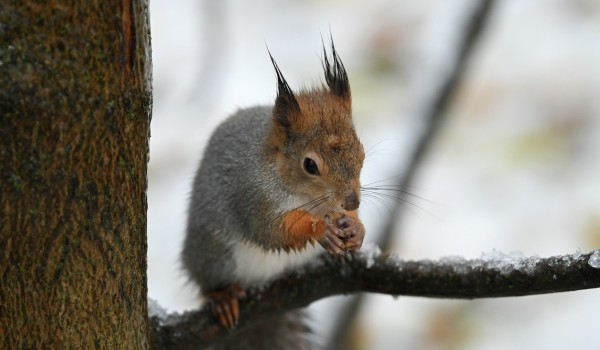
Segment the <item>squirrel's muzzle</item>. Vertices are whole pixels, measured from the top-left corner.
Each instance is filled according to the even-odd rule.
[[[358,194],[357,196],[357,193],[353,191],[353,192],[345,197],[344,202],[342,206],[344,210],[348,211],[352,211],[357,210],[360,204],[360,198]]]

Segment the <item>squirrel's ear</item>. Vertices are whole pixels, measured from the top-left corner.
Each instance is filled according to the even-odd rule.
[[[267,50],[277,75],[278,83],[278,90],[273,112],[274,114],[274,118],[279,124],[285,128],[289,128],[291,125],[291,118],[300,112],[300,108],[295,96],[281,72],[277,64],[268,49]]]
[[[333,64],[330,63],[324,42],[323,45],[323,65],[326,82],[331,93],[341,98],[348,99],[350,98],[350,87],[346,71],[342,62],[335,48],[332,37],[331,40],[331,44]]]

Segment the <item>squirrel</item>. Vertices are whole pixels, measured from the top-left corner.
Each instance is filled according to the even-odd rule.
[[[330,58],[323,43],[323,65],[326,85],[310,90],[292,91],[271,54],[267,49],[277,77],[277,95],[273,106],[257,106],[240,110],[224,121],[213,133],[195,176],[188,212],[187,230],[181,255],[182,264],[192,283],[197,285],[221,326],[233,330],[238,323],[240,302],[249,286],[267,282],[314,259],[321,253],[343,254],[360,249],[366,231],[357,214],[360,201],[360,174],[365,156],[364,149],[356,134],[352,119],[350,86],[346,71],[332,41]],[[304,324],[302,311],[293,311],[230,334],[219,347],[225,349],[308,349],[310,329]]]

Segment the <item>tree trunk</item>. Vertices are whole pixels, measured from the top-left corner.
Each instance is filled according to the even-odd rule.
[[[146,263],[146,198],[149,126],[151,111],[151,75],[149,22],[147,1],[52,1],[48,2],[7,0],[0,5],[0,241],[0,344],[8,349],[39,348],[148,348]]]

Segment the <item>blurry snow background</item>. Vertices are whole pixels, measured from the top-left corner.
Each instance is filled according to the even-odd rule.
[[[149,178],[148,271],[149,295],[170,311],[195,308],[200,301],[179,270],[178,258],[185,225],[188,194],[195,169],[212,129],[229,114],[242,107],[273,102],[277,82],[265,48],[267,44],[292,88],[321,84],[321,35],[327,39],[330,29],[350,77],[356,126],[366,148],[371,150],[364,169],[363,184],[401,174],[419,125],[420,110],[428,103],[453,54],[453,45],[473,1],[323,0],[301,1],[183,0],[151,0],[154,78],[154,101]],[[406,259],[437,258],[451,254],[473,259],[493,250],[545,256],[600,249],[600,2],[593,0],[500,0],[472,60],[464,83],[457,92],[452,110],[411,191],[415,196],[404,212],[393,250]],[[469,301],[455,301],[373,295],[368,298],[355,331],[356,349],[600,349],[600,291],[593,290],[552,295]],[[385,203],[366,201],[361,206],[368,236],[377,231],[390,214]],[[313,304],[317,330],[324,335],[333,321],[328,300]]]

